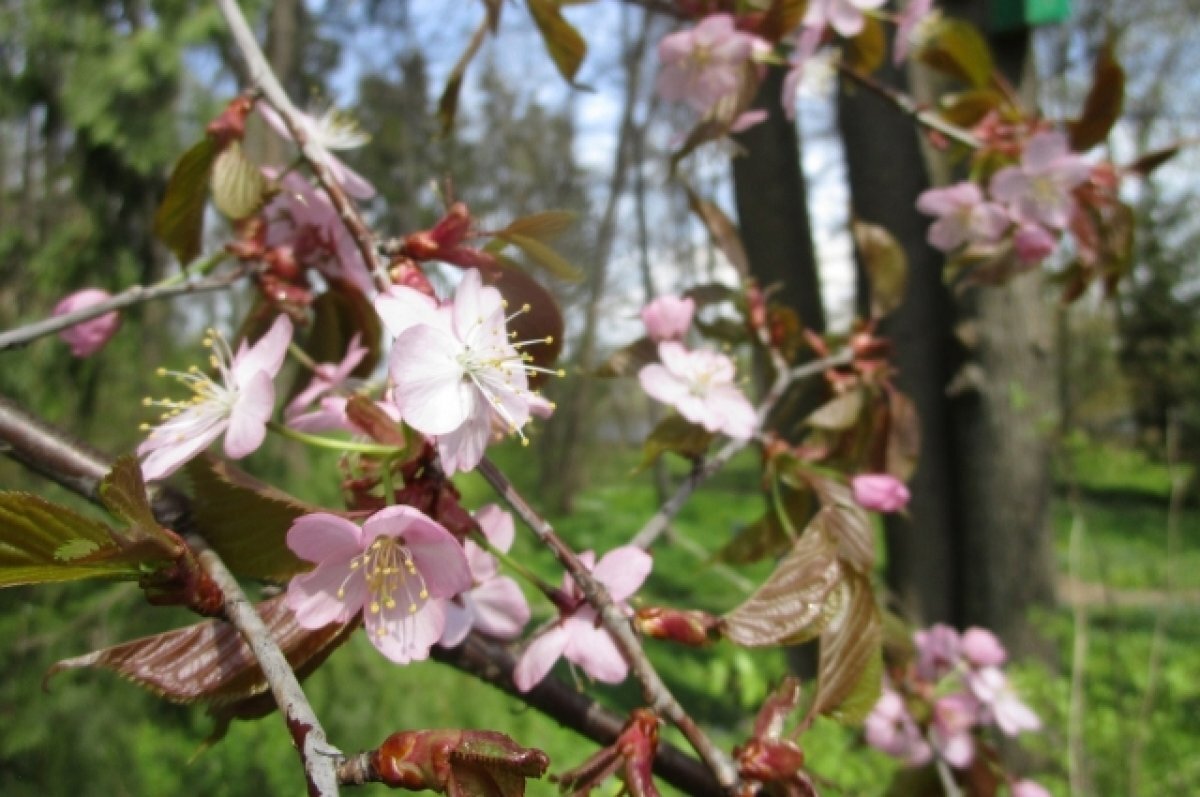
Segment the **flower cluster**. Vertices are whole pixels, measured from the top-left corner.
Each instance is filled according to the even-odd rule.
[[[865,723],[867,743],[912,767],[928,763],[936,757],[957,768],[969,767],[977,755],[977,732],[990,725],[1009,736],[1041,728],[1037,715],[1017,697],[1001,668],[1007,657],[1004,647],[991,631],[975,627],[961,633],[946,625],[939,624],[913,634],[917,657],[897,683],[887,685]],[[1041,788],[1023,780],[1023,789]]]
[[[688,421],[701,425],[710,432],[720,432],[737,439],[747,439],[755,433],[758,422],[753,406],[735,383],[736,371],[733,361],[725,355],[707,350],[690,350],[681,342],[686,335],[694,312],[694,300],[665,296],[647,305],[642,314],[649,338],[657,343],[658,362],[643,366],[637,375],[642,387],[652,398],[672,406]]]
[[[745,71],[756,51],[769,50],[769,46],[757,37],[737,30],[735,20],[730,14],[714,14],[705,18],[692,29],[668,34],[659,42],[658,53],[662,68],[657,81],[657,91],[665,100],[684,102],[703,115],[707,114],[722,100],[737,93],[743,82]]]
[[[1024,265],[1035,265],[1052,253],[1062,232],[1068,225],[1077,208],[1074,192],[1089,179],[1092,168],[1082,157],[1070,151],[1067,137],[1058,131],[1041,131],[1028,139],[1019,163],[1001,168],[990,178],[987,197],[976,183],[963,182],[947,187],[926,190],[917,200],[918,210],[937,218],[928,231],[928,243],[945,252],[952,252],[964,246],[994,246],[1011,232],[1014,251]]]

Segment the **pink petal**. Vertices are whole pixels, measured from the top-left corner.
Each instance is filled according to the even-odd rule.
[[[467,599],[472,605],[475,617],[474,625],[482,633],[502,639],[515,639],[530,620],[530,610],[523,592],[514,580],[506,576],[500,576],[480,585],[469,593]]]
[[[295,576],[289,583],[285,599],[286,604],[296,616],[297,622],[302,627],[310,629],[321,628],[333,622],[347,622],[361,609],[367,593],[365,581],[360,573],[351,571],[348,559],[338,562],[324,562],[310,573]]]
[[[1001,237],[1007,230],[1011,224],[1011,219],[1001,206],[991,203],[983,203],[976,207],[972,213],[970,226],[973,239],[977,241],[992,242]]]
[[[514,521],[512,515],[495,504],[488,504],[474,512],[474,518],[479,524],[484,535],[493,547],[503,552],[507,552],[511,547],[515,537]]]
[[[653,564],[652,557],[643,550],[634,546],[622,546],[610,551],[601,558],[592,571],[595,578],[605,585],[614,601],[623,602],[633,595],[642,585],[651,571]]]
[[[831,0],[828,12],[829,24],[837,33],[846,38],[851,38],[861,33],[865,26],[865,20],[861,11],[846,0]]]
[[[345,518],[328,513],[313,513],[297,518],[287,532],[286,542],[291,551],[304,560],[315,563],[349,560],[363,551],[362,533],[360,527]]]
[[[321,400],[318,409],[307,413],[293,415],[287,419],[287,425],[295,430],[315,433],[335,430],[357,433],[362,431],[351,423],[346,413],[347,398],[336,396],[328,396]]]
[[[927,239],[930,245],[943,252],[950,252],[956,249],[968,240],[969,227],[965,219],[959,215],[947,215],[934,222],[930,227],[927,234]]]
[[[279,315],[269,330],[252,346],[246,348],[244,341],[232,364],[233,379],[236,385],[242,387],[260,371],[273,378],[281,368],[293,335],[293,326],[287,315]]]
[[[498,575],[499,569],[496,558],[469,538],[463,543],[464,553],[467,559],[474,584],[482,584]]]
[[[442,325],[443,317],[438,312],[438,303],[431,297],[414,289],[402,286],[393,286],[388,294],[381,294],[373,301],[376,311],[392,336],[397,337],[406,330],[419,324],[438,326]]]
[[[274,407],[274,386],[271,378],[265,371],[259,371],[242,385],[230,414],[229,425],[225,437],[224,449],[227,456],[233,459],[243,458],[260,447],[266,435],[266,426]]]
[[[368,518],[363,527],[363,546],[367,546],[378,536],[401,538],[404,545],[411,553],[416,567],[425,582],[431,598],[449,598],[470,588],[472,583],[470,571],[461,545],[444,527],[413,507],[401,505],[382,509]]]
[[[562,656],[568,641],[568,633],[562,624],[558,624],[534,639],[525,649],[517,661],[513,674],[514,683],[519,691],[526,693],[542,681],[550,671],[557,660]]]
[[[989,192],[996,199],[1006,203],[1014,202],[1028,194],[1030,190],[1030,185],[1028,177],[1019,167],[1011,166],[1002,169],[994,174],[989,184]]]
[[[665,367],[657,363],[651,363],[641,368],[638,374],[639,383],[644,391],[651,397],[663,403],[673,405],[683,397],[687,395],[688,389],[686,384],[668,371]]]
[[[104,347],[120,326],[120,317],[115,310],[59,331],[59,337],[70,346],[72,355],[79,358],[91,356]],[[73,293],[60,300],[53,309],[52,315],[61,316],[99,304],[111,298],[110,294],[100,289],[88,288]]]
[[[483,402],[482,396],[476,391],[471,391],[470,400],[477,408],[470,413],[467,419],[459,428],[448,434],[437,436],[437,446],[442,465],[447,475],[473,470],[482,459],[488,445],[492,440],[491,410]]]
[[[414,613],[409,610],[416,597],[407,594],[397,596],[393,607],[382,606],[379,612],[364,611],[364,625],[369,639],[382,654],[397,664],[403,664],[428,658],[430,648],[441,638],[445,627],[444,601],[429,600]],[[410,585],[414,582],[410,580],[405,585]]]
[[[1068,140],[1065,134],[1057,131],[1045,131],[1037,134],[1028,140],[1022,159],[1022,165],[1027,173],[1043,173],[1051,170],[1057,160],[1068,155],[1070,151]]]
[[[403,332],[394,343],[390,361],[391,377],[395,384],[394,399],[405,421],[419,431],[429,435],[447,434],[462,425],[476,410],[474,385],[464,380],[464,371],[456,358],[462,350],[461,344],[445,331],[428,325],[418,325]]]
[[[624,681],[628,672],[628,665],[607,631],[594,627],[595,616],[592,610],[585,608],[563,622],[569,636],[563,652],[568,660],[580,667],[593,679],[605,683],[615,684]]]
[[[178,435],[173,431],[174,424],[168,423],[156,428],[137,450],[138,455],[145,457],[142,463],[143,475],[146,481],[160,480],[174,473],[177,469],[203,451],[227,428],[228,421],[222,418],[213,420],[210,424],[195,428],[190,434]],[[178,417],[184,419],[187,413]]]
[[[720,419],[719,429],[731,438],[745,440],[753,436],[758,424],[757,412],[740,390],[732,386],[721,386],[712,389],[707,399],[707,411]]]
[[[503,336],[503,309],[501,296],[495,288],[483,286],[480,272],[476,269],[469,269],[465,273],[455,292],[453,302],[453,326],[460,340],[466,341],[484,325],[489,323],[494,324],[498,318]]]
[[[462,643],[470,632],[473,624],[473,611],[466,606],[460,604],[454,600],[445,600],[442,605],[445,620],[445,624],[442,635],[437,644],[443,647],[452,648]]]

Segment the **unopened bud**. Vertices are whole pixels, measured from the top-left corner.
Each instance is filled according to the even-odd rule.
[[[648,637],[672,641],[681,644],[692,646],[702,646],[710,641],[710,635],[718,625],[719,618],[698,610],[681,610],[659,607],[648,607],[637,610],[635,622],[639,631]]]

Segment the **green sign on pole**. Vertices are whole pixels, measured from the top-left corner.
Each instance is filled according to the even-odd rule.
[[[1014,30],[1024,27],[1030,27],[1061,22],[1069,18],[1071,9],[1070,0],[992,0],[990,18],[992,30],[996,32],[1002,32]]]

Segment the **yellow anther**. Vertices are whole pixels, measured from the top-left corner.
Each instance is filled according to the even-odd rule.
[[[149,407],[153,405],[153,399],[148,397],[144,397],[141,404],[145,407]]]
[[[372,601],[369,607],[370,612],[373,614],[379,613],[381,608],[379,603],[376,601]]]
[[[410,614],[414,614],[416,613],[418,609],[417,605],[415,603],[411,604],[410,603],[409,612]]]

